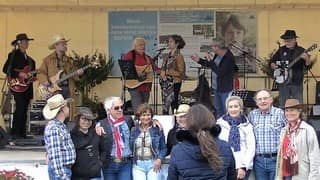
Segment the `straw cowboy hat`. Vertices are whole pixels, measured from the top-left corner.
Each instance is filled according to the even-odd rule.
[[[11,42],[11,45],[15,46],[13,45],[15,45],[20,41],[25,40],[30,41],[35,40],[33,38],[29,38],[26,33],[20,33],[16,35],[16,39]]]
[[[303,109],[305,105],[304,104],[300,104],[299,100],[295,99],[287,99],[285,103],[284,109],[288,108],[292,108]]]
[[[90,108],[86,107],[80,107],[78,115],[81,115],[85,117],[86,119],[93,120],[97,118],[97,116],[93,115],[92,110],[91,112]]]
[[[178,116],[182,116],[186,114],[187,114],[190,109],[190,106],[186,104],[180,104],[177,110],[175,110],[175,116],[180,117]]]
[[[52,41],[49,45],[48,47],[50,51],[51,50],[55,49],[55,44],[62,42],[67,42],[71,39],[67,39],[63,34],[56,34],[58,35],[54,35],[52,39]]]
[[[47,100],[47,104],[45,106],[43,110],[43,114],[46,120],[47,119],[52,119],[56,116],[60,109],[66,105],[67,105],[68,101],[69,102],[73,100],[70,98],[66,99],[65,100],[61,94],[57,94],[51,97]]]

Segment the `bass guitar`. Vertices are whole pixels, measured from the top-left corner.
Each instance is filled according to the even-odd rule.
[[[10,77],[6,78],[8,79],[8,85],[12,91],[17,92],[24,92],[29,88],[30,84],[36,80],[36,77],[33,76],[38,72],[37,70],[33,71],[31,71],[31,67],[30,66],[26,66],[22,69],[20,70],[16,69],[18,70],[15,69],[15,71],[20,72],[22,72],[26,74],[27,76],[26,78],[20,77],[14,78]]]
[[[278,64],[278,68],[274,70],[274,74],[275,82],[278,84],[282,84],[286,85],[287,84],[291,81],[292,75],[292,66],[296,64],[301,58],[302,54],[310,52],[316,49],[317,48],[317,44],[312,44],[311,46],[302,53],[289,63],[282,65],[283,64],[279,65]]]
[[[94,67],[96,68],[100,66],[100,64],[95,62],[96,63],[90,64],[89,64],[73,72],[61,77],[61,75],[63,72],[63,70],[61,70],[55,75],[49,78],[50,82],[50,84],[49,85],[45,85],[40,83],[38,88],[39,96],[42,100],[46,100],[56,93],[57,91],[61,90],[60,86],[58,85],[61,83],[76,75],[77,75],[77,71],[81,70],[84,71],[89,68]]]

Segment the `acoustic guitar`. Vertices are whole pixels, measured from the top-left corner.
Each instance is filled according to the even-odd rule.
[[[150,64],[142,66],[135,66],[138,76],[139,76],[137,80],[133,79],[127,80],[125,80],[125,87],[132,89],[132,88],[136,88],[143,84],[148,83],[152,83],[153,79],[153,72],[152,65]]]
[[[27,76],[26,78],[19,77],[15,78],[9,77],[7,79],[8,85],[11,90],[15,92],[24,92],[29,88],[30,84],[36,80],[36,77],[33,76],[38,72],[37,70],[33,71],[31,71],[31,67],[30,66],[26,66],[22,69],[16,69],[14,70],[18,72],[22,72],[28,75]]]

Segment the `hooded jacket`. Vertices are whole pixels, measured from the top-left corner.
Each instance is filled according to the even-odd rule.
[[[211,168],[206,158],[202,155],[199,144],[198,140],[191,135],[188,131],[177,131],[177,138],[180,143],[173,147],[173,149],[171,153],[170,162],[168,173],[168,179],[173,180],[228,180],[232,180],[236,179],[235,164],[234,158],[230,147],[227,142],[221,140],[217,138],[221,130],[219,126],[217,126],[211,129],[211,133],[218,148],[219,154],[223,161],[222,166],[219,172],[216,171]]]

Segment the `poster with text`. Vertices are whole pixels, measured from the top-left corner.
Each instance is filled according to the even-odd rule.
[[[108,16],[109,18],[109,35],[108,33],[109,41],[109,55],[116,61],[114,67],[111,72],[111,76],[121,76],[121,72],[118,64],[118,60],[122,58],[123,55],[132,49],[132,45],[133,41],[136,37],[143,37],[147,41],[146,48],[146,53],[151,56],[156,53],[157,47],[157,28],[158,23],[157,18],[157,11],[129,12],[110,12]]]

